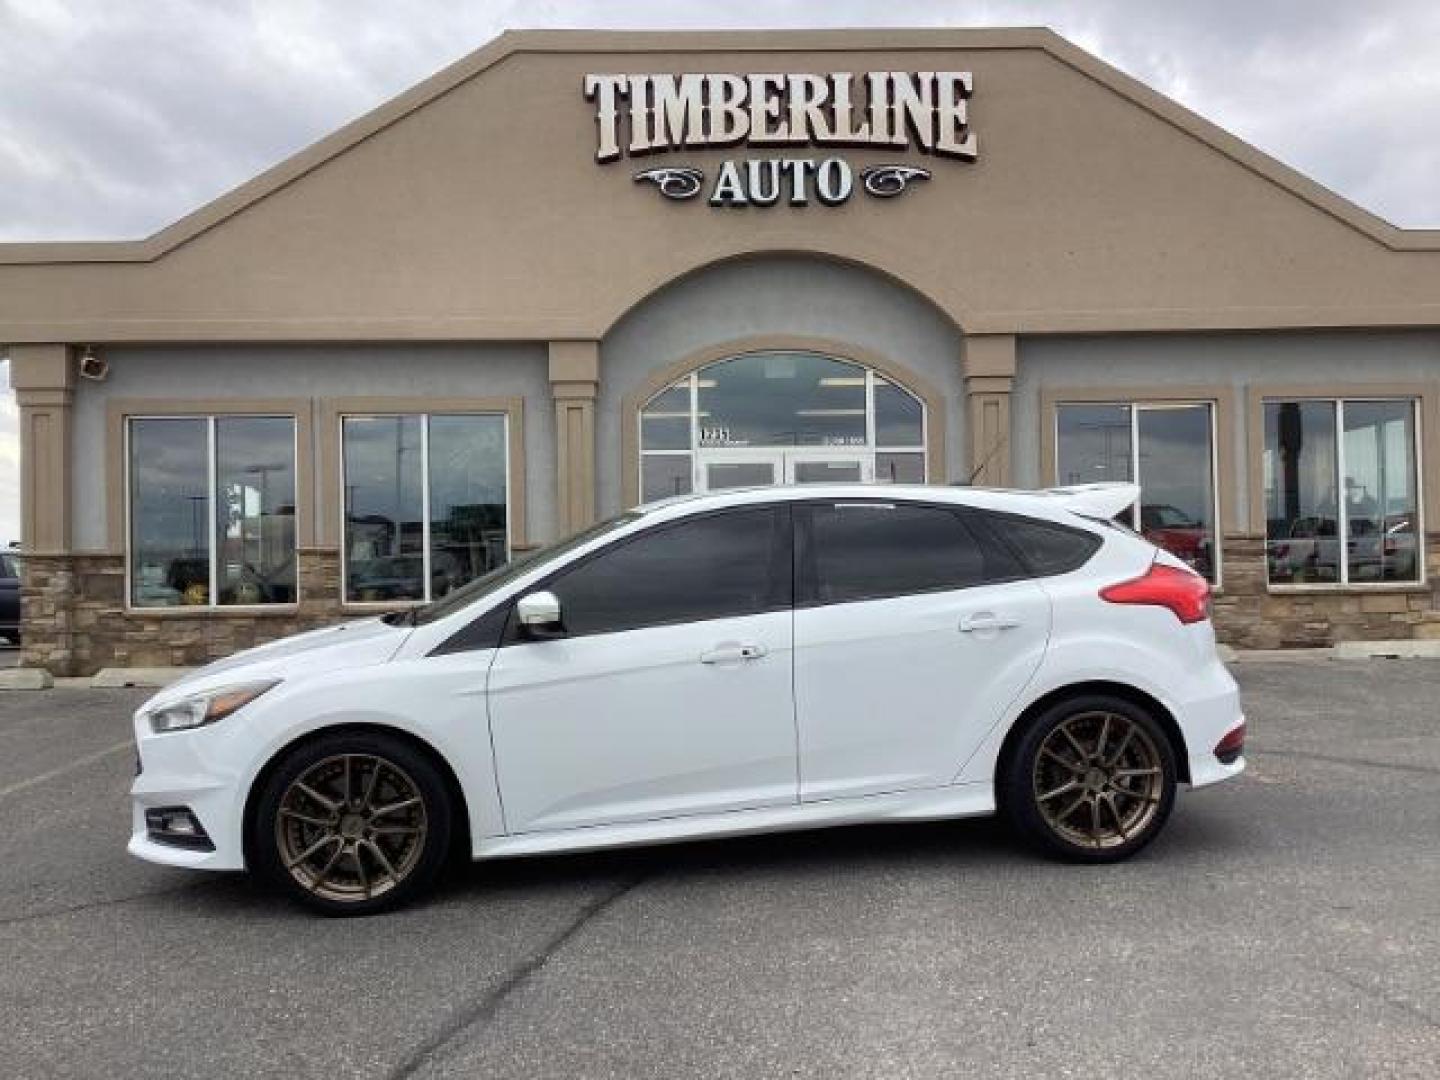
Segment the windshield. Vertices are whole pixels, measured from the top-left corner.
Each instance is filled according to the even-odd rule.
[[[614,531],[639,519],[639,513],[627,512],[597,524],[560,542],[520,555],[509,562],[461,586],[431,603],[385,616],[384,621],[393,625],[425,625],[445,617],[506,585],[514,579],[564,555],[603,535]]]

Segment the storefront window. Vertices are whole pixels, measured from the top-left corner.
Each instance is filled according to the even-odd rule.
[[[694,433],[696,420],[693,402],[695,392],[694,377],[690,376],[653,397],[641,414],[641,490],[643,503],[691,493],[692,488]]]
[[[853,365],[819,355],[779,352],[750,354],[707,367],[697,382],[700,447],[863,446],[866,442],[866,381],[864,372]]]
[[[1264,470],[1268,574],[1271,584],[1418,582],[1422,566],[1416,466],[1415,407],[1414,399],[1267,401],[1264,406]]]
[[[417,415],[351,416],[342,418],[342,457],[345,521],[344,554],[345,599],[352,603],[432,600],[508,561],[507,419],[499,415]]]
[[[220,417],[215,420],[217,587],[218,602],[223,605],[292,603],[296,601],[294,420],[280,417]]]
[[[1134,481],[1142,487],[1140,501],[1120,518],[1153,543],[1179,557],[1212,582],[1218,581],[1217,545],[1215,541],[1216,489],[1213,462],[1213,418],[1211,404],[1060,404],[1056,416],[1057,475],[1062,485],[1108,481]]]
[[[1102,482],[1127,482],[1133,480],[1132,419],[1130,405],[1094,405],[1067,404],[1057,409],[1057,475],[1059,484],[1068,485]]]
[[[759,484],[858,481],[923,483],[926,477],[925,406],[912,393],[871,369],[835,358],[807,352],[777,351],[745,354],[714,363],[661,391],[640,411],[641,499],[647,502],[689,492],[696,483],[707,490]]]
[[[295,521],[295,420],[289,417],[222,416],[137,418],[128,423],[130,542],[130,603],[137,607],[283,604],[296,602]]]

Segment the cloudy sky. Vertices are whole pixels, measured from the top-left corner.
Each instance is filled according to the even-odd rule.
[[[1440,228],[1440,5],[1430,0],[1099,0],[987,2],[956,0],[452,0],[0,0],[0,240],[131,238],[147,235],[383,101],[510,27],[707,28],[899,25],[1046,25],[1372,211],[1402,226]],[[16,535],[15,415],[12,398],[0,389],[0,543]]]

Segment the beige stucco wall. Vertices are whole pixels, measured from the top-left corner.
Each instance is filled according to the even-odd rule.
[[[0,342],[237,339],[598,339],[636,302],[688,271],[735,254],[760,251],[826,252],[877,268],[911,284],[969,332],[1432,323],[1440,313],[1440,258],[1435,236],[1388,227],[1044,31],[696,35],[522,34],[505,38],[236,193],[145,243],[130,245],[9,245],[0,247]],[[841,207],[716,210],[699,200],[676,204],[631,179],[637,163],[595,164],[593,106],[581,97],[582,76],[593,71],[971,70],[975,77],[970,121],[980,143],[977,163],[924,158],[936,175],[900,199],[856,197]],[[650,156],[642,165],[684,161],[713,172],[721,158],[764,153],[756,148]],[[841,153],[856,165],[923,155],[852,149]]]

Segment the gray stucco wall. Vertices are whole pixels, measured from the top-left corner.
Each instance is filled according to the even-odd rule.
[[[539,344],[493,345],[416,344],[399,346],[189,347],[112,348],[104,353],[111,363],[110,376],[103,382],[81,381],[75,397],[74,428],[76,470],[73,495],[74,542],[78,550],[106,550],[105,470],[107,401],[119,398],[318,398],[352,396],[459,397],[523,397],[526,458],[527,524],[531,541],[543,542],[554,538],[556,526],[554,413],[548,382],[546,346]],[[315,439],[336,438],[335,433],[320,430],[318,414]]]
[[[786,335],[828,339],[855,345],[882,355],[902,370],[914,371],[942,391],[946,398],[946,478],[960,475],[964,446],[959,333],[953,323],[923,297],[891,279],[860,267],[798,255],[720,263],[668,286],[633,309],[608,334],[601,345],[601,380],[597,410],[597,505],[602,516],[621,509],[621,429],[623,400],[655,373],[702,349],[744,338]]]
[[[1115,387],[1117,400],[1124,400],[1123,387],[1156,385],[1229,386],[1237,393],[1234,458],[1238,475],[1232,480],[1235,519],[1243,530],[1264,525],[1248,522],[1248,495],[1251,482],[1259,482],[1258,463],[1247,461],[1248,421],[1245,392],[1250,385],[1285,384],[1320,386],[1332,384],[1415,383],[1440,379],[1440,335],[1432,332],[1353,332],[1319,333],[1142,335],[1123,337],[1063,337],[1022,339],[1018,347],[1018,367],[1012,401],[1012,464],[1016,486],[1036,487],[1042,480],[1040,457],[1040,395],[1044,387]]]

